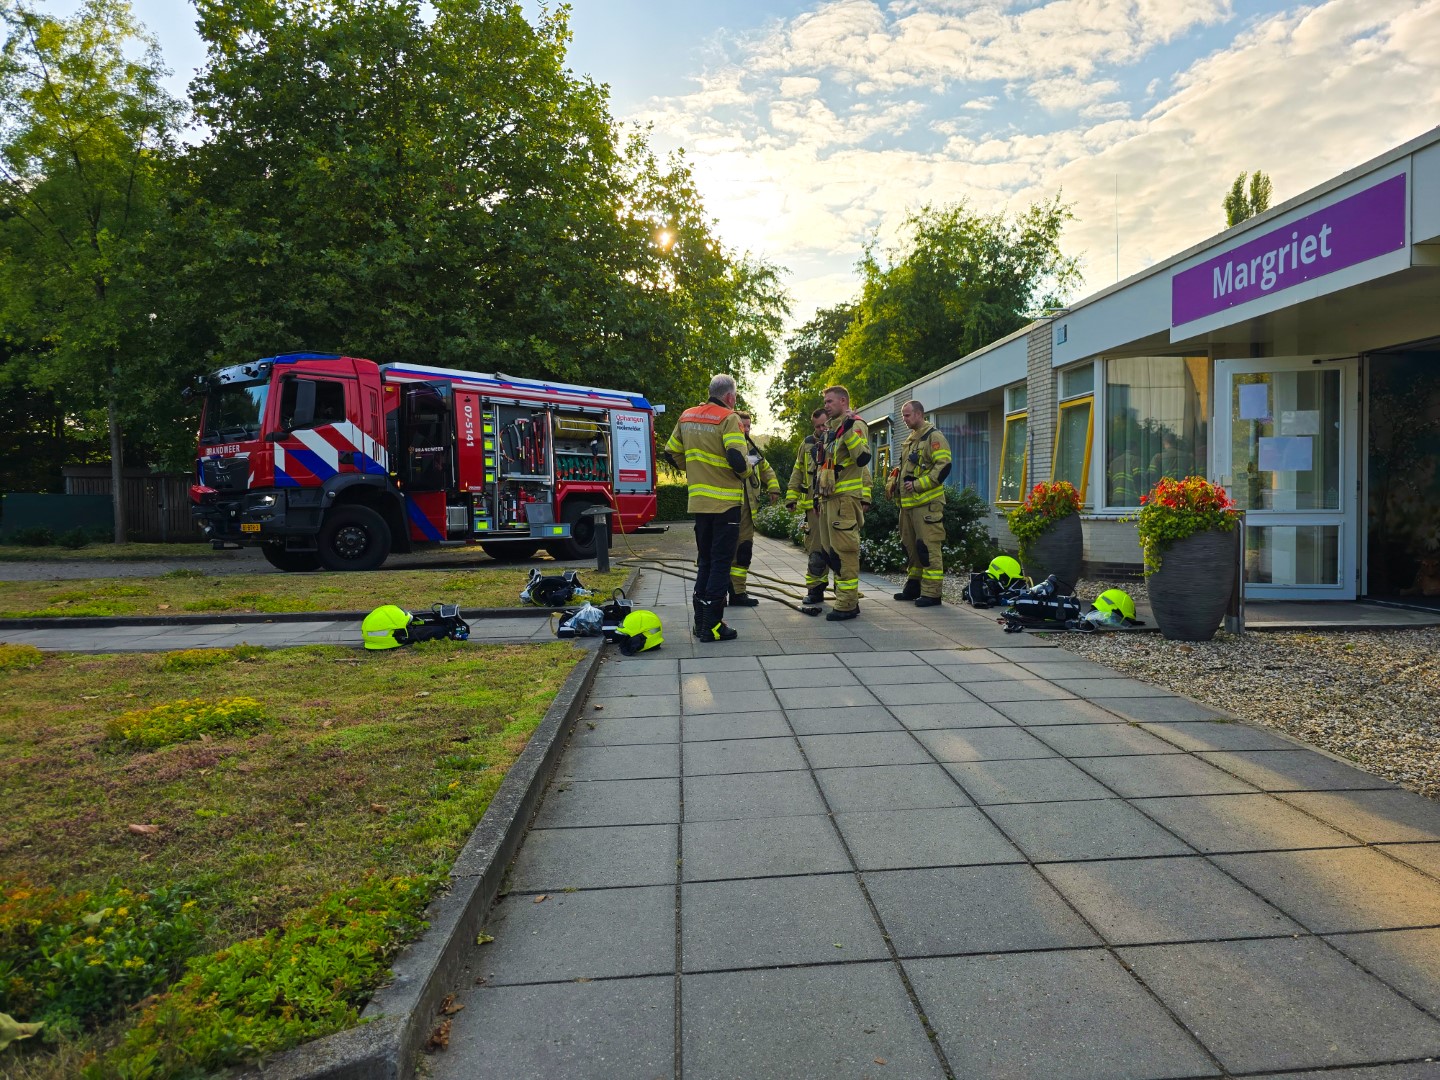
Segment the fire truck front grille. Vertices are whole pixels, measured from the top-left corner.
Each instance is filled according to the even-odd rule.
[[[236,491],[245,489],[249,468],[248,460],[244,458],[230,458],[217,460],[207,460],[202,463],[202,471],[205,484],[218,491]]]

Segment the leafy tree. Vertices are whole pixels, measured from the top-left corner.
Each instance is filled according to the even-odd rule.
[[[145,35],[124,0],[87,0],[71,19],[57,19],[19,5],[0,10],[5,36],[0,52],[0,292],[0,324],[15,353],[28,356],[25,379],[67,415],[103,408],[113,470],[116,541],[126,535],[120,484],[126,425],[144,409],[144,384],[153,380],[146,343],[152,321],[151,278],[144,263],[158,220],[158,174],[182,111],[158,84],[163,71],[154,41]]]
[[[864,281],[854,316],[837,345],[835,362],[822,376],[823,382],[845,384],[857,405],[953,361],[1024,326],[1036,308],[1058,306],[1060,293],[1078,282],[1078,261],[1061,253],[1058,240],[1064,225],[1074,215],[1058,196],[1008,220],[1004,214],[980,215],[963,202],[943,207],[927,206],[905,219],[903,244],[883,261],[872,242],[859,264]]]
[[[1257,170],[1248,176],[1248,193],[1247,188],[1247,174],[1243,171],[1236,177],[1222,204],[1226,214],[1226,227],[1231,227],[1251,217],[1264,212],[1269,209],[1272,193],[1272,181],[1264,172]]]
[[[781,425],[796,441],[811,432],[810,413],[818,407],[825,383],[823,376],[835,362],[836,348],[855,316],[856,304],[847,302],[830,308],[821,309],[785,341],[787,353],[772,384],[769,399]]]

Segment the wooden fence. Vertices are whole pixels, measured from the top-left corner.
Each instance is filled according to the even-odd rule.
[[[188,474],[156,474],[143,469],[126,468],[123,475],[123,499],[128,538],[138,541],[180,542],[201,540],[201,533],[190,517],[189,488],[192,481]],[[112,484],[109,466],[66,467],[63,471],[66,495],[112,495]]]

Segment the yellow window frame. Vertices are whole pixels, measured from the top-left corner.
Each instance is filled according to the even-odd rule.
[[[1003,421],[1002,443],[1000,459],[1000,469],[997,479],[997,489],[1004,486],[1004,472],[1011,433],[1012,423],[1016,421],[1026,421],[1028,441],[1028,411],[1007,414]],[[1024,498],[1027,487],[1028,459],[1022,448],[1020,459],[1021,466],[1018,490],[1021,496],[1017,499],[997,499],[997,505],[1018,505]]]
[[[1057,416],[1054,444],[1052,451],[1052,464],[1051,477],[1055,480],[1060,438],[1060,434],[1063,429],[1063,417],[1065,409],[1088,406],[1090,411],[1090,419],[1087,430],[1079,488],[1080,500],[1085,503],[1090,472],[1095,420],[1094,395],[1092,394],[1061,402]]]

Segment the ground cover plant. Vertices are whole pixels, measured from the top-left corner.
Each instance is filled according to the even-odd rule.
[[[0,1051],[0,1074],[27,1080],[78,1076],[163,1077],[195,1075],[351,1025],[399,946],[417,933],[425,904],[582,651],[566,643],[505,647],[440,641],[377,654],[326,646],[266,651],[254,647],[166,654],[54,655],[7,668],[0,684],[0,904],[0,1012],[20,1022],[46,1021],[40,1032]],[[185,730],[198,701],[224,704],[209,731]],[[125,731],[150,733],[139,746]]]
[[[122,544],[94,541],[83,546],[69,547],[60,544],[57,536],[55,543],[37,544],[21,543],[11,537],[0,537],[0,562],[47,561],[114,561],[119,562],[157,560],[234,558],[229,552],[216,552],[206,543],[168,543],[130,542]]]
[[[408,609],[428,609],[434,602],[457,603],[466,608],[520,607],[519,597],[529,573],[529,567],[488,567],[471,570],[402,570],[360,574],[342,572],[305,574],[244,573],[209,576],[198,569],[180,568],[158,577],[7,582],[0,606],[0,618],[88,617],[343,611],[368,611],[383,603],[395,603]],[[629,571],[616,570],[605,573],[580,569],[580,581],[604,598],[624,584]]]

